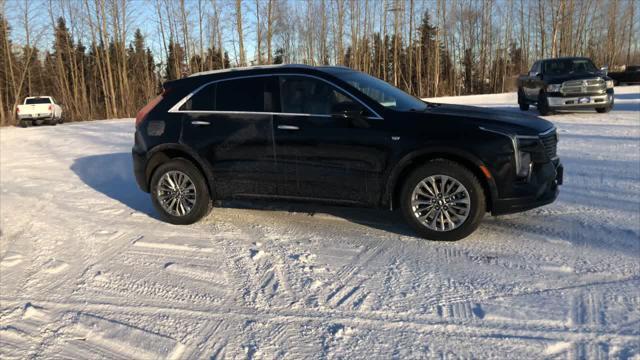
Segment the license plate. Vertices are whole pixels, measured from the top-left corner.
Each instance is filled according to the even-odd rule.
[[[583,103],[590,103],[590,98],[588,97],[578,98],[578,103],[582,104]]]

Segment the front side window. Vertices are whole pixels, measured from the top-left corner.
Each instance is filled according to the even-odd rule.
[[[342,71],[334,73],[334,75],[357,89],[381,105],[394,110],[403,111],[422,111],[427,108],[427,104],[419,99],[414,97],[382,80],[361,72],[351,71]]]
[[[225,80],[210,84],[201,89],[188,100],[179,110],[238,112],[270,112],[274,110],[272,104],[274,89],[273,82],[275,81],[273,77],[252,77],[248,78]]]
[[[535,62],[533,66],[532,67],[530,72],[537,73],[541,72],[540,71],[540,62]]]
[[[337,105],[345,103],[353,103],[353,100],[325,81],[309,77],[292,75],[288,76],[280,76],[280,92],[281,112],[286,113],[293,113],[323,115],[330,115]]]

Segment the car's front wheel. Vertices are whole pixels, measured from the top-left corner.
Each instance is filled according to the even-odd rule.
[[[211,209],[211,200],[206,181],[200,171],[188,159],[176,158],[158,167],[153,174],[150,186],[152,201],[155,208],[159,213],[162,219],[173,224],[181,225],[194,223],[208,214]]]
[[[486,211],[486,203],[484,191],[477,177],[465,167],[455,162],[438,158],[429,162],[413,171],[404,184],[401,193],[401,208],[403,215],[410,226],[422,237],[432,240],[456,241],[470,235],[479,225]]]

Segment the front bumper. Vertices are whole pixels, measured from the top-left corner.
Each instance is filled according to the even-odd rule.
[[[547,98],[549,107],[556,109],[568,109],[591,108],[610,106],[613,102],[614,96],[613,89],[608,89],[606,93],[593,95],[592,94],[588,94],[572,96],[563,96],[559,93],[554,93],[548,94]]]
[[[513,198],[498,199],[493,202],[492,215],[501,215],[525,211],[545,205],[549,204],[555,201],[559,193],[559,186],[563,184],[564,168],[560,161],[556,161],[549,163],[553,165],[549,167],[540,173],[535,175],[536,181],[526,185],[532,195],[530,195]]]

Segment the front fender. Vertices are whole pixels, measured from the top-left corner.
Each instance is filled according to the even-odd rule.
[[[382,199],[382,206],[393,209],[395,206],[393,202],[397,187],[403,180],[401,176],[409,169],[420,164],[436,158],[443,158],[458,162],[467,167],[473,172],[485,186],[489,193],[488,205],[492,203],[492,199],[496,199],[498,195],[497,187],[493,176],[487,177],[481,167],[483,167],[491,174],[486,165],[476,156],[469,152],[462,149],[443,146],[437,146],[426,149],[414,150],[404,155],[389,172],[383,194]]]

